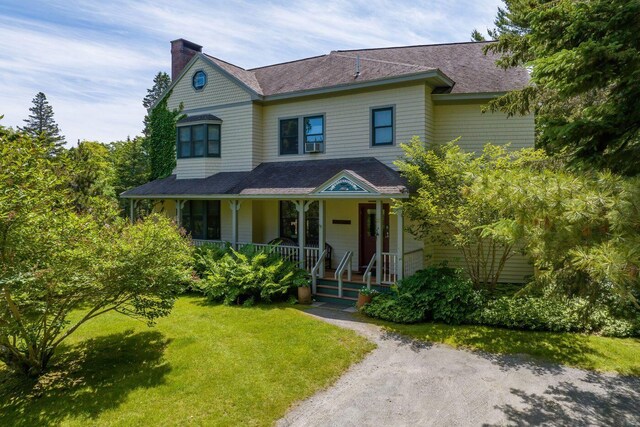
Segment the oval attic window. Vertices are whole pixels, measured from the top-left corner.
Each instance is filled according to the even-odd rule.
[[[205,72],[200,70],[196,72],[193,76],[193,85],[194,89],[199,90],[201,90],[206,85],[207,81],[207,76]]]

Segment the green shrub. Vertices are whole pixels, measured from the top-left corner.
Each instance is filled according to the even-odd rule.
[[[375,296],[371,302],[363,307],[362,311],[369,316],[399,323],[413,323],[425,320],[434,320],[454,324],[462,323],[475,309],[481,299],[478,292],[474,291],[471,281],[464,277],[461,270],[440,266],[425,269],[408,278],[401,281],[398,287],[391,289],[393,293]]]
[[[199,277],[203,278],[206,271],[209,271],[214,263],[218,262],[225,254],[229,252],[230,245],[227,243],[225,247],[222,248],[215,245],[206,244],[195,248],[193,254],[193,268]]]
[[[601,302],[595,304],[584,298],[556,298],[548,296],[538,297],[503,297],[488,301],[484,307],[476,312],[472,317],[472,321],[479,324],[531,330],[543,330],[557,332],[575,332],[598,333],[608,336],[624,337],[638,335],[640,331],[640,315],[629,310],[624,317],[615,316],[610,307]]]
[[[250,305],[258,301],[269,302],[279,298],[284,299],[291,288],[309,283],[306,271],[299,269],[295,263],[287,261],[276,255],[266,253],[249,247],[239,252],[230,247],[221,257],[220,252],[212,250],[208,253],[212,258],[200,261],[205,267],[202,275],[202,279],[197,285],[198,289],[202,292],[212,301],[221,301],[225,304],[241,304]],[[203,254],[202,258],[206,258]]]
[[[365,314],[372,317],[397,323],[416,323],[424,320],[424,310],[420,307],[406,295],[401,295],[394,293],[380,293],[373,296],[372,302],[364,305],[361,310]]]

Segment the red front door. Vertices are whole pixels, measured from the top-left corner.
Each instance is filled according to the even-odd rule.
[[[366,269],[368,264],[376,251],[376,204],[359,204],[359,269],[362,273]],[[383,204],[383,252],[389,251],[389,204]]]

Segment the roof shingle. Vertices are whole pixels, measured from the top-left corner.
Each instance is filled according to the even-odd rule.
[[[190,195],[258,195],[265,196],[307,195],[342,171],[346,171],[358,178],[381,194],[404,194],[407,190],[405,180],[395,171],[374,158],[360,158],[275,162],[263,163],[250,172],[221,172],[203,179],[176,179],[175,175],[148,183],[122,193],[123,197],[147,196],[152,197]]]
[[[351,50],[338,50],[326,55],[319,56],[246,70],[209,55],[207,57],[259,95],[267,96],[357,83],[438,70],[456,82],[450,93],[470,93],[503,92],[524,87],[530,78],[525,68],[512,68],[505,71],[494,64],[498,57],[492,53],[484,54],[482,49],[488,42],[467,42],[459,43]],[[360,60],[360,74],[355,78],[355,68],[356,58]]]

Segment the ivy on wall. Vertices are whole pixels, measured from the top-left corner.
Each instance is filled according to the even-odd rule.
[[[176,165],[176,122],[182,115],[183,106],[181,103],[178,109],[169,110],[167,106],[167,100],[171,97],[170,91],[149,113],[149,133],[146,142],[150,160],[150,179],[153,180],[163,178],[169,176],[172,172]]]

